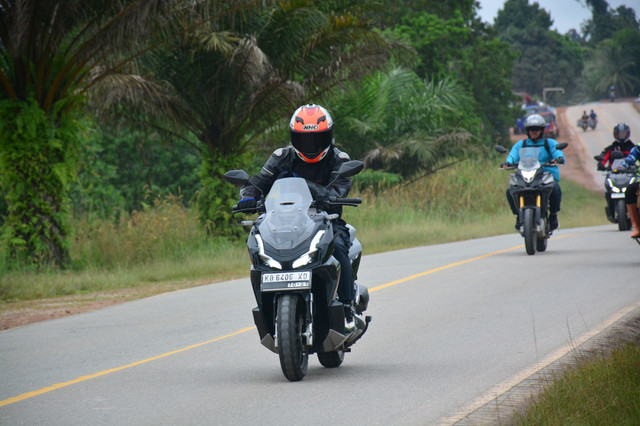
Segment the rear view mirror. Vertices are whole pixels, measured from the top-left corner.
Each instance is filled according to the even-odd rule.
[[[248,182],[250,178],[247,172],[243,170],[232,170],[224,173],[224,178],[230,183],[236,185],[244,185]]]

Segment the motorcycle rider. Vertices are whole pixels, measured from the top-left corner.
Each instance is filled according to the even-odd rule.
[[[299,107],[291,117],[289,125],[291,145],[275,150],[257,175],[253,176],[240,191],[241,200],[237,204],[237,209],[246,209],[255,208],[260,195],[267,195],[276,179],[293,176],[306,179],[314,200],[327,200],[330,195],[341,198],[346,197],[351,187],[351,178],[334,178],[341,163],[351,160],[349,156],[334,146],[333,133],[333,120],[328,111],[320,105],[308,104]],[[356,328],[353,316],[356,293],[352,267],[348,255],[350,244],[349,230],[341,217],[333,222],[334,240],[334,256],[341,266],[338,293],[338,298],[345,306],[345,330],[349,332]],[[342,214],[342,207],[327,205],[325,210],[329,213]]]
[[[600,155],[603,159],[597,163],[597,171],[607,171],[612,165],[613,161],[611,157],[612,152],[617,151],[622,152],[625,156],[629,154],[631,150],[635,145],[630,139],[630,127],[625,123],[621,122],[616,125],[613,130],[614,142],[603,149]],[[607,215],[610,216],[610,220],[613,220],[611,215],[614,210],[611,199],[611,194],[605,191],[605,197],[607,208]]]
[[[589,116],[592,122],[593,129],[594,128],[595,128],[597,121],[597,116],[593,109],[590,112]]]
[[[586,111],[585,109],[581,118],[582,123],[583,122],[587,122],[588,124],[589,116]]]
[[[628,186],[625,192],[625,201],[631,222],[632,222],[633,230],[631,234],[631,238],[640,238],[640,214],[638,208],[638,203],[639,181],[637,181]],[[640,161],[640,146],[636,146],[631,149],[629,154],[622,163],[617,166],[617,171],[625,170],[636,163]]]
[[[528,138],[517,142],[511,149],[503,166],[504,169],[519,162],[520,158],[519,149],[525,147],[544,147],[539,152],[538,160],[543,165],[546,161],[554,165],[541,167],[542,169],[552,174],[554,178],[555,183],[549,199],[549,225],[551,230],[557,229],[559,225],[557,214],[560,210],[562,193],[559,183],[560,177],[558,166],[555,164],[564,164],[565,158],[561,150],[555,148],[559,143],[553,139],[543,138],[544,131],[546,123],[543,117],[537,114],[532,114],[525,121],[525,128]],[[522,225],[518,213],[515,202],[507,188],[506,194],[508,202],[514,215],[516,215],[516,221],[515,228],[519,232]]]
[[[621,122],[614,127],[613,132],[614,139],[613,143],[603,149],[600,155],[604,159],[598,163],[597,170],[602,171],[607,170],[607,167],[611,167],[611,153],[615,151],[621,151],[625,156],[629,154],[632,149],[635,145],[630,139],[630,127],[625,123]]]

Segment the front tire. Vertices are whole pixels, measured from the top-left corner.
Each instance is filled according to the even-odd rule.
[[[525,209],[523,213],[523,231],[525,242],[525,248],[528,255],[534,255],[536,251],[535,247],[536,239],[535,224],[535,220],[534,211],[531,209]]]
[[[618,199],[616,203],[616,212],[617,220],[619,231],[629,231],[630,227],[629,219],[627,217],[627,212],[626,205],[623,199]]]
[[[303,333],[305,330],[305,306],[303,300],[299,295],[291,294],[286,294],[279,297],[277,312],[277,330],[278,348],[281,367],[284,375],[290,381],[299,381],[306,375],[308,364],[308,353],[306,344],[303,340]]]

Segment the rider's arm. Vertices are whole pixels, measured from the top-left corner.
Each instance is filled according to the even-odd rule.
[[[266,195],[271,188],[274,182],[282,171],[283,165],[287,160],[287,150],[280,148],[275,151],[263,166],[260,172],[249,180],[249,183],[241,188],[240,193],[240,198],[254,198],[259,199],[262,195]]]
[[[351,178],[339,178],[334,181],[336,175],[339,168],[342,163],[351,160],[347,153],[342,152],[335,147],[333,150],[334,159],[332,171],[329,177],[329,183],[331,183],[328,187],[329,195],[341,198],[347,197],[352,185]]]
[[[519,162],[519,151],[523,144],[523,141],[518,141],[511,149],[507,157],[506,162],[507,163],[511,164],[515,164]]]

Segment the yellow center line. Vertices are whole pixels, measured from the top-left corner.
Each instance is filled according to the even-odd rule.
[[[373,292],[415,279],[424,276],[437,272],[458,266],[478,260],[490,257],[499,254],[519,249],[524,247],[524,245],[519,245],[513,247],[497,251],[472,258],[453,263],[443,266],[422,272],[394,281],[377,286],[369,289],[369,292]],[[563,238],[574,234],[568,234],[551,238],[553,240]]]
[[[255,326],[244,328],[235,332],[206,341],[160,355],[135,362],[122,366],[98,372],[93,374],[82,376],[66,382],[59,383],[34,391],[30,392],[14,397],[0,401],[0,407],[31,398],[55,390],[85,381],[140,365],[192,349],[227,338],[244,333],[255,328]]]
[[[118,367],[79,377],[69,381],[59,383],[30,392],[0,401],[0,407],[8,405],[75,384],[120,371],[173,355],[202,346],[212,343],[256,329],[254,325],[236,331],[213,339],[149,358]],[[373,292],[415,279],[430,274],[474,261],[478,260],[524,247],[524,245],[519,245],[513,247],[453,263],[409,276],[401,279],[380,285],[369,290]],[[552,238],[553,239],[563,238],[574,234],[569,234]]]

